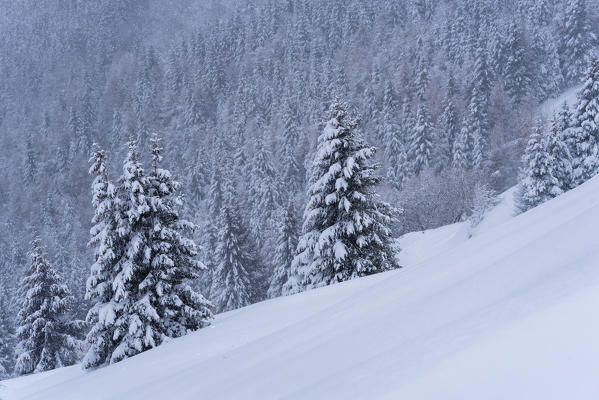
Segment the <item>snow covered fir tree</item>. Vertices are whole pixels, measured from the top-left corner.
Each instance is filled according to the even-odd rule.
[[[521,203],[519,206],[523,211],[537,206],[560,193],[556,191],[557,185],[557,181],[553,175],[551,165],[556,161],[552,159],[549,148],[548,137],[544,133],[544,127],[542,122],[538,121],[530,138],[525,153],[523,160],[524,164],[522,174],[522,178],[520,198]]]
[[[218,222],[219,230],[217,238],[218,242],[216,250],[217,264],[213,272],[211,294],[218,311],[225,311],[245,306],[251,304],[253,297],[249,267],[252,263],[252,251],[249,247],[247,235],[242,226],[240,218],[235,205],[224,205],[220,212]]]
[[[14,337],[8,317],[9,315],[7,304],[2,291],[0,294],[0,380],[10,378],[14,364]]]
[[[295,209],[291,201],[282,212],[280,223],[279,235],[274,260],[273,259],[274,267],[267,294],[269,298],[277,297],[282,295],[283,287],[288,281],[292,263],[297,248],[299,228]]]
[[[45,2],[0,0],[0,171],[0,356],[0,378],[33,373],[80,362],[85,369],[95,369],[129,358],[212,324],[213,315],[265,300],[399,268],[403,256],[395,241],[404,234],[467,222],[472,235],[498,195],[515,186],[522,213],[581,185],[599,173],[599,2],[588,0],[326,0],[180,0],[176,2],[106,0]],[[577,92],[575,102],[567,94]]]
[[[15,367],[15,374],[20,375],[46,371],[73,364],[78,360],[81,347],[79,337],[83,329],[83,322],[75,320],[69,314],[73,299],[67,287],[57,273],[47,261],[40,239],[36,238],[32,243],[32,248],[30,253],[31,263],[25,273],[21,289],[23,302],[17,317],[17,326],[16,334],[19,341],[16,348],[17,357]]]
[[[375,149],[366,145],[359,131],[359,121],[348,114],[347,105],[335,99],[331,107],[331,116],[318,140],[317,151],[310,174],[309,198],[304,213],[303,232],[298,242],[297,254],[291,265],[291,272],[285,287],[285,292],[292,293],[306,289],[339,282],[388,270],[398,267],[391,231],[395,210],[389,205],[378,198],[375,189],[381,180],[375,175],[376,167],[371,161],[375,153]]]

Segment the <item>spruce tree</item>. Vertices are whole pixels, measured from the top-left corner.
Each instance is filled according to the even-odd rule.
[[[222,176],[218,167],[213,168],[210,180],[210,185],[208,191],[208,211],[210,216],[213,220],[216,219],[219,214],[223,204]]]
[[[412,129],[408,151],[408,158],[412,165],[413,170],[416,175],[420,174],[426,167],[428,167],[431,160],[432,150],[433,128],[428,112],[425,106],[421,104],[418,109],[416,117],[416,122]]]
[[[297,148],[299,141],[299,122],[296,115],[296,111],[289,100],[284,103],[283,116],[283,138],[281,159],[283,171],[282,175],[287,189],[291,194],[295,194],[303,185],[303,173],[297,157]]]
[[[397,190],[401,189],[405,180],[409,177],[410,167],[407,158],[406,150],[401,136],[402,132],[396,122],[397,112],[391,83],[389,82],[385,91],[384,104],[382,112],[383,119],[381,128],[383,135],[385,146],[385,154],[388,166],[387,175],[388,180]]]
[[[274,269],[267,294],[268,299],[283,295],[283,287],[287,281],[293,259],[297,245],[298,237],[298,225],[292,201],[288,205],[282,212],[279,230],[279,235],[273,261]]]
[[[93,140],[96,134],[96,130],[97,116],[94,108],[91,84],[86,76],[85,83],[85,91],[81,100],[82,106],[80,121],[80,129],[79,134],[78,149],[83,155],[87,156],[93,143]]]
[[[147,234],[146,217],[150,210],[150,201],[148,197],[149,182],[141,164],[137,150],[137,145],[135,141],[129,141],[128,146],[129,150],[123,166],[123,174],[119,181],[119,195],[121,199],[121,208],[124,218],[120,219],[117,230],[123,241],[122,257],[118,261],[119,269],[115,274],[112,286],[114,292],[111,304],[118,306],[117,311],[110,315],[110,321],[114,327],[113,339],[118,345],[111,351],[109,362],[114,363],[156,346],[157,333],[153,328],[159,318],[147,301],[138,303],[143,300],[137,297],[140,280],[147,268],[147,255],[150,251]]]
[[[437,139],[437,143],[435,147],[435,163],[442,168],[451,165],[454,151],[453,150],[454,144],[459,134],[459,125],[457,113],[453,98],[456,90],[453,75],[450,75],[447,86],[445,98],[443,102],[442,115],[441,113]]]
[[[78,337],[83,327],[82,321],[73,321],[70,317],[69,312],[73,302],[70,292],[57,273],[47,261],[47,257],[42,248],[40,239],[36,238],[32,243],[32,249],[30,253],[31,261],[25,272],[21,287],[22,299],[22,305],[17,317],[17,337],[20,341],[17,345],[17,359],[15,367],[15,374],[20,375],[46,371],[73,364],[77,361],[80,344]]]
[[[250,223],[256,239],[260,254],[264,259],[272,257],[272,253],[275,247],[274,235],[276,231],[276,225],[273,217],[275,212],[281,205],[281,194],[278,174],[272,162],[272,155],[261,137],[256,138],[256,145],[251,174],[251,186],[249,189],[250,198],[252,209]]]
[[[193,90],[186,85],[185,94],[183,114],[183,126],[187,128],[195,126],[201,122],[202,118],[199,105]]]
[[[523,34],[517,25],[514,22],[510,27],[509,34],[505,49],[507,59],[503,69],[504,73],[504,87],[514,105],[520,104],[524,99],[530,89],[532,81],[532,77],[529,69],[530,61],[527,52]]]
[[[586,0],[567,0],[563,23],[560,36],[561,40],[560,52],[562,68],[566,81],[567,85],[577,84],[583,76],[588,65],[596,38],[592,30],[590,21],[587,9]]]
[[[554,117],[553,121],[556,129],[560,134],[563,140],[567,146],[572,158],[576,153],[576,139],[577,137],[575,129],[573,127],[573,117],[572,112],[568,104],[564,101],[561,108]]]
[[[533,26],[533,39],[532,48],[533,62],[536,72],[534,76],[536,83],[538,95],[537,98],[542,101],[558,93],[563,86],[564,80],[559,60],[559,55],[554,37],[548,29]]]
[[[113,293],[109,305],[100,310],[101,321],[113,331],[112,339],[115,346],[108,349],[107,358],[88,362],[89,353],[84,363],[84,367],[116,362],[156,346],[157,332],[153,329],[159,318],[147,301],[137,296],[140,280],[147,268],[149,248],[145,217],[150,211],[148,193],[149,183],[139,159],[136,142],[131,140],[128,144],[129,150],[123,168],[123,175],[119,181],[120,212],[123,217],[118,220],[117,232],[122,240],[121,256],[117,263],[118,268],[113,271],[114,275],[111,284]]]
[[[0,285],[0,381],[9,378],[12,372],[14,353],[14,338],[9,319],[9,314],[7,306],[7,301],[4,296],[5,290],[4,285]]]
[[[239,308],[251,304],[252,294],[249,267],[252,262],[251,257],[248,253],[246,239],[237,210],[233,205],[227,204],[221,210],[218,220],[218,233],[216,251],[217,264],[213,276],[211,295],[214,304],[218,312]]]
[[[265,218],[269,217],[271,212],[277,208],[280,204],[280,197],[277,186],[277,182],[278,178],[276,170],[272,162],[272,155],[270,151],[266,146],[262,137],[257,137],[255,144],[255,151],[252,165],[250,194],[254,208],[253,221],[254,225],[259,225]]]
[[[26,147],[25,158],[23,162],[23,176],[25,183],[30,184],[34,184],[36,181],[38,175],[39,169],[38,155],[35,148],[35,143],[36,139],[32,131],[29,131],[26,141]]]
[[[112,125],[110,134],[111,138],[110,141],[113,143],[121,143],[123,139],[124,134],[124,130],[121,111],[118,108],[113,111],[112,121]]]
[[[563,122],[558,114],[554,116],[549,133],[548,144],[548,151],[552,160],[550,173],[556,179],[555,187],[550,190],[553,195],[558,195],[573,188],[573,179],[572,160],[570,151],[567,140],[567,135],[570,128],[562,126]]]
[[[429,63],[425,53],[424,55],[422,39],[420,37],[418,40],[418,48],[421,54],[418,57],[416,68],[415,86],[417,98],[420,102],[424,102],[426,92],[428,87],[429,81]]]
[[[119,228],[125,223],[117,190],[108,177],[104,151],[94,144],[94,151],[90,160],[91,164],[90,173],[95,176],[92,185],[92,204],[95,211],[90,232],[91,236],[89,243],[95,250],[95,261],[91,268],[91,272],[86,284],[86,299],[92,301],[93,304],[87,315],[87,322],[92,326],[86,337],[89,348],[83,360],[83,368],[95,367],[108,362],[118,343],[114,337],[116,329],[114,323],[118,315],[122,315],[125,311],[124,304],[114,301],[113,281],[121,266],[118,261],[123,257],[124,245],[124,239],[119,233]]]
[[[387,143],[393,133],[395,135],[396,127],[396,117],[397,113],[395,99],[395,95],[392,83],[389,80],[385,86],[382,108],[379,115],[381,118],[377,131],[377,139],[382,142]]]
[[[552,174],[552,168],[553,160],[548,151],[548,145],[546,136],[543,131],[543,124],[539,121],[535,126],[531,135],[523,157],[523,165],[520,178],[520,193],[519,206],[523,212],[555,197],[556,193],[553,192],[558,185],[557,181]]]
[[[466,151],[466,156],[468,168],[480,168],[486,158],[488,129],[488,109],[490,90],[489,76],[485,44],[481,39],[478,43],[476,50],[476,54],[473,77],[471,84],[470,96],[459,139],[460,152]],[[454,164],[464,164],[462,159],[454,150]],[[460,161],[456,163],[456,155]]]
[[[147,222],[150,252],[144,256],[148,258],[148,266],[145,276],[139,285],[138,304],[151,307],[152,312],[156,312],[159,318],[155,323],[156,339],[154,345],[158,345],[167,337],[179,337],[208,325],[211,318],[210,304],[201,294],[194,291],[188,284],[199,277],[199,273],[206,267],[195,259],[198,248],[190,236],[196,227],[190,222],[180,217],[180,210],[183,204],[179,194],[180,186],[172,177],[169,171],[160,167],[162,149],[158,137],[152,137],[152,168],[148,177],[149,185],[148,195],[150,206],[150,211]]]
[[[594,176],[599,171],[599,61],[595,57],[592,61],[587,73],[587,77],[583,87],[578,94],[578,101],[575,112],[573,124],[573,135],[575,135],[575,145],[573,157],[574,179],[575,185],[579,185]]]
[[[397,267],[390,226],[394,218],[394,210],[387,204],[378,199],[375,188],[381,181],[375,174],[377,166],[369,163],[376,150],[365,144],[358,130],[358,121],[347,115],[346,106],[336,100],[331,107],[331,116],[318,140],[318,147],[312,169],[309,199],[304,212],[303,234],[300,238],[289,278],[284,288],[285,293],[293,293],[308,288],[326,285],[380,272]]]
[[[408,160],[407,153],[399,135],[399,130],[395,130],[390,137],[388,146],[387,147],[387,156],[388,164],[387,181],[397,190],[402,190],[404,183],[410,176],[411,167]]]

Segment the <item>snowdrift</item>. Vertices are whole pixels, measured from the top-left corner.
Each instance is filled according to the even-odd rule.
[[[578,188],[517,217],[513,217],[509,190],[468,240],[468,226],[464,223],[407,235],[401,240],[403,269],[258,304],[217,316],[213,326],[112,366],[86,373],[76,366],[0,383],[1,400],[166,399],[501,399],[599,399],[599,177]]]

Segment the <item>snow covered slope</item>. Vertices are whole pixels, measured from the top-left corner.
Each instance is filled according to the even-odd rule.
[[[211,327],[115,365],[86,373],[77,366],[3,382],[0,399],[77,399],[361,399],[599,399],[599,185],[599,177],[578,188],[515,218],[511,214],[509,192],[468,240],[463,223],[403,237],[403,269],[250,306],[218,316]]]
[[[562,107],[565,102],[571,109],[575,107],[577,100],[577,93],[581,90],[582,86],[577,86],[566,90],[557,97],[548,99],[540,105],[539,110],[540,117],[550,120],[556,112],[558,112]]]

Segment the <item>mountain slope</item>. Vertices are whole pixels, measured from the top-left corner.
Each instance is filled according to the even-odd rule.
[[[509,214],[510,191],[469,240],[464,233],[465,223],[405,236],[402,241],[406,257],[403,269],[258,304],[218,316],[211,327],[115,365],[86,373],[77,366],[5,382],[0,394],[2,400],[23,399],[221,399],[258,398],[265,399],[336,398],[475,399],[536,398],[551,399],[599,397],[599,341],[599,320],[596,309],[599,299],[599,178],[515,218]]]

